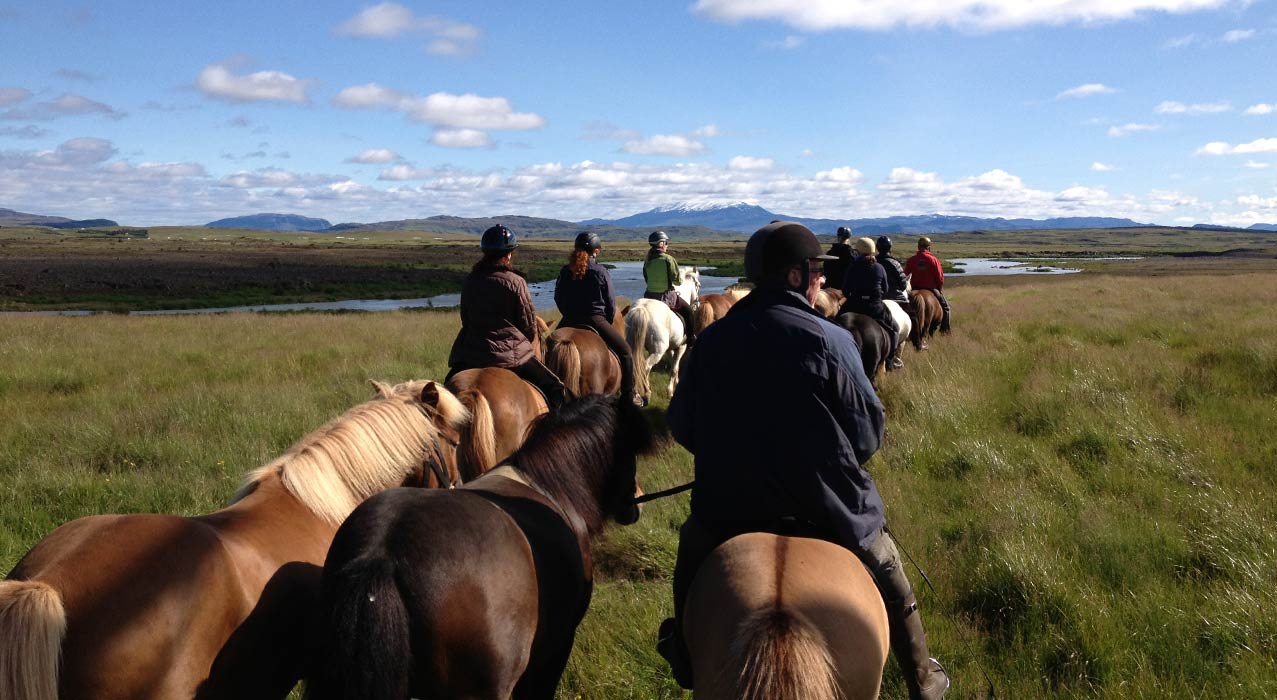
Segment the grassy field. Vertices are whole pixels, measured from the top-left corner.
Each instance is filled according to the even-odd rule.
[[[1277,696],[1277,318],[1277,265],[1270,259],[1161,258],[1111,274],[954,280],[947,291],[955,308],[954,333],[923,354],[905,352],[906,370],[887,376],[880,391],[888,412],[888,440],[871,462],[895,532],[937,585],[919,596],[936,652],[956,677],[955,698],[983,697],[982,667],[994,678],[1000,698],[1257,698]],[[0,316],[0,569],[6,571],[47,531],[73,517],[104,512],[206,513],[226,503],[244,473],[278,455],[297,438],[371,393],[364,380],[440,377],[458,319],[447,312],[393,312],[376,314],[231,315],[207,317],[82,317]],[[563,698],[682,698],[651,646],[658,621],[669,613],[669,577],[686,496],[650,503],[637,525],[612,530],[598,546],[596,595],[559,694]],[[669,443],[639,465],[648,491],[682,483],[691,473],[691,456]],[[906,697],[891,661],[883,697]],[[658,394],[650,416],[658,426],[667,397]]]

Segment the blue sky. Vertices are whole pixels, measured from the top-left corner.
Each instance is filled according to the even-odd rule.
[[[0,18],[6,40],[0,67],[0,207],[76,218],[105,217],[137,225],[197,224],[225,216],[271,211],[361,222],[430,216],[524,214],[569,219],[622,216],[672,203],[754,203],[784,214],[842,218],[934,213],[1005,217],[1116,216],[1163,224],[1277,222],[1277,1],[1119,0],[884,2],[877,0],[653,0],[641,3],[331,2],[58,2],[2,4]]]

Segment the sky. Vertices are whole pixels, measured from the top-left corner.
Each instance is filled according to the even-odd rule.
[[[0,207],[38,214],[113,219],[130,225],[196,225],[224,217],[263,212],[302,214],[345,223],[428,217],[526,215],[572,220],[620,217],[661,206],[748,203],[793,216],[857,218],[934,213],[994,217],[1112,216],[1165,225],[1277,223],[1277,0],[646,0],[642,2],[340,2],[328,1],[0,2]]]

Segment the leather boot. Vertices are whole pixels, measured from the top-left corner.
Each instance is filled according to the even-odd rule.
[[[661,624],[658,630],[657,651],[670,664],[671,675],[681,688],[693,690],[693,681],[692,668],[688,652],[677,622],[675,618],[666,618]]]
[[[912,594],[902,600],[886,601],[890,630],[890,641],[892,649],[902,670],[911,700],[942,700],[950,685],[949,677],[937,660],[930,656],[926,637],[915,599]]]

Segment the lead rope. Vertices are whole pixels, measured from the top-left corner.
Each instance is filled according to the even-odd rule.
[[[938,595],[934,586],[928,576],[904,547],[897,535],[884,524],[883,530],[887,532],[895,543],[897,548],[917,571],[933,595]],[[988,699],[993,700],[997,697],[993,681],[982,663],[977,661],[978,667],[988,686]],[[969,648],[974,648],[970,639],[961,625],[955,625],[963,645]]]
[[[690,489],[694,486],[695,482],[693,481],[682,485],[649,494],[645,494],[634,499],[634,504],[639,505],[651,501],[684,492]]]

